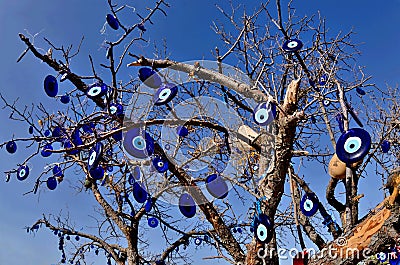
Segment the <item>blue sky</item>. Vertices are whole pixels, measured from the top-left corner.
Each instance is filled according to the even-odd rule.
[[[41,33],[34,39],[38,46],[47,47],[42,38],[46,37],[56,44],[78,44],[81,37],[85,36],[81,54],[73,62],[73,70],[83,75],[90,73],[88,54],[92,54],[99,61],[104,59],[105,50],[100,47],[105,38],[114,38],[116,33],[108,29],[104,35],[100,34],[107,11],[106,1],[92,0],[80,1],[42,0],[32,1],[26,0],[10,1],[0,0],[0,32],[1,40],[0,59],[0,91],[9,101],[20,97],[19,106],[42,102],[53,107],[59,106],[44,96],[42,89],[43,77],[52,72],[48,67],[29,54],[17,65],[16,60],[25,47],[18,37],[19,32]],[[57,239],[47,231],[34,236],[26,234],[23,227],[31,223],[43,213],[58,212],[62,209],[71,213],[72,219],[90,221],[87,213],[92,211],[92,201],[82,194],[77,194],[65,185],[55,192],[42,192],[39,196],[21,195],[32,187],[32,181],[17,183],[14,178],[7,184],[0,177],[0,264],[16,265],[23,264],[52,264],[59,260],[60,255],[57,249]],[[350,1],[346,0],[330,1],[308,0],[310,1],[295,1],[295,6],[301,14],[312,14],[320,9],[322,16],[327,17],[327,25],[333,37],[340,31],[345,32],[353,28],[356,33],[354,41],[362,44],[359,48],[362,54],[357,63],[366,66],[366,73],[374,76],[373,82],[382,87],[387,83],[393,87],[400,82],[400,70],[398,46],[400,42],[400,33],[398,19],[400,0],[374,1]],[[219,43],[216,36],[211,29],[211,21],[215,19],[223,19],[214,5],[215,1],[170,0],[171,8],[167,9],[168,16],[164,17],[160,13],[154,17],[154,25],[149,25],[145,36],[152,42],[156,41],[161,46],[161,38],[166,38],[171,60],[195,60],[200,58],[213,59],[210,52]],[[0,131],[0,141],[6,141],[14,135],[27,136],[27,129],[25,125],[8,120],[9,111],[0,111],[0,117],[3,122]],[[0,149],[0,170],[4,171],[21,161],[26,155],[21,144],[17,153],[12,156]],[[373,195],[364,199],[365,209],[373,206],[381,197]],[[152,55],[145,46],[135,45],[133,52],[151,57]],[[323,189],[328,180],[327,176],[312,183],[313,187]],[[39,173],[43,164],[38,160],[32,162],[33,175]],[[241,1],[249,11],[253,10],[256,1]],[[362,180],[360,189],[368,192],[370,181]],[[309,170],[310,175],[320,175],[323,170]],[[138,10],[142,9],[145,1],[137,2]],[[131,22],[139,21],[136,15],[132,12]],[[63,92],[69,89],[68,85],[64,85],[59,89]],[[380,180],[372,180],[380,186]],[[195,264],[205,264],[202,260]]]

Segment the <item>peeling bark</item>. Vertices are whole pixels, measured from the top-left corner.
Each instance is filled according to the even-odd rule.
[[[386,198],[369,214],[363,218],[361,222],[353,228],[341,238],[337,241],[332,242],[324,249],[311,258],[308,265],[317,265],[321,264],[328,265],[344,265],[357,264],[357,262],[367,257],[383,250],[386,250],[388,246],[394,244],[399,235],[400,213],[400,208],[398,204],[394,207],[389,209],[384,206],[388,204]]]

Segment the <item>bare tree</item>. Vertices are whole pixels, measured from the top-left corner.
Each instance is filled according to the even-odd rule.
[[[55,112],[42,105],[22,108],[2,97],[5,106],[12,111],[10,118],[29,124],[32,135],[1,144],[11,153],[22,142],[28,142],[32,153],[14,169],[7,171],[8,180],[13,173],[21,180],[29,176],[28,162],[35,156],[58,157],[52,163],[47,164],[30,193],[35,194],[46,185],[51,190],[62,184],[65,171],[84,172],[85,177],[78,181],[77,188],[95,198],[100,208],[96,216],[97,234],[75,230],[72,221],[59,215],[44,216],[27,229],[33,231],[45,226],[59,236],[60,263],[86,263],[91,255],[104,250],[108,264],[189,263],[193,255],[183,250],[190,244],[210,246],[217,254],[207,259],[223,259],[233,264],[279,264],[277,248],[285,248],[288,231],[302,249],[307,248],[303,236],[307,236],[320,251],[321,255],[299,258],[310,264],[354,264],[365,257],[346,254],[350,250],[378,252],[396,243],[399,213],[396,200],[398,171],[393,171],[399,162],[399,88],[377,88],[357,63],[358,47],[351,42],[352,32],[330,36],[323,16],[298,17],[290,1],[286,7],[279,1],[263,3],[251,14],[233,5],[230,11],[217,7],[225,21],[215,22],[213,28],[224,44],[213,51],[215,62],[204,61],[176,62],[166,57],[167,51],[155,47],[156,58],[146,58],[130,50],[135,42],[146,42],[145,27],[156,15],[167,15],[168,4],[163,0],[156,1],[146,14],[139,15],[140,23],[125,26],[119,18],[129,5],[116,6],[109,0],[108,27],[124,32],[118,39],[106,41],[108,64],[98,64],[90,57],[92,76],[82,76],[71,71],[71,58],[79,56],[80,46],[74,51],[71,46],[58,46],[46,39],[48,52],[44,53],[23,34],[18,35],[27,47],[18,60],[30,53],[48,65],[57,77],[49,74],[44,81],[47,95],[69,105],[68,110]],[[365,217],[359,218],[358,205],[363,195],[358,193],[358,183],[367,172],[368,165],[376,169],[374,174],[382,176],[382,185],[393,170],[388,187],[394,194]],[[326,198],[330,206],[321,203],[322,192],[316,192],[303,176],[307,165],[324,167],[332,176],[326,190]],[[70,82],[76,87],[66,95],[57,96],[58,80]],[[138,71],[140,77],[122,81],[121,71],[126,65]],[[335,190],[341,182],[345,185],[346,199],[344,203],[336,199]],[[148,230],[158,226],[162,235],[156,242],[149,240]],[[100,67],[109,70],[109,77],[99,76],[96,70]],[[153,244],[164,247],[161,252],[153,253],[149,247]],[[329,209],[339,212],[340,220],[335,221]],[[237,62],[234,66],[225,65],[228,58]],[[311,217],[318,209],[322,219]],[[234,29],[230,32],[225,30],[227,23]],[[336,255],[323,254],[326,248]],[[341,161],[344,152],[348,161]],[[286,182],[290,191],[284,193]],[[78,243],[69,241],[73,235]],[[328,227],[329,235],[322,231]],[[112,80],[108,85],[102,80]],[[366,110],[357,115],[356,110]],[[361,126],[365,130],[353,130]]]

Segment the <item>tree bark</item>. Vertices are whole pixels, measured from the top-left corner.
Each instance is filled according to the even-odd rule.
[[[268,174],[261,180],[259,184],[261,195],[266,197],[266,201],[263,201],[262,207],[263,213],[270,217],[273,221],[284,191],[284,185],[292,157],[293,153],[293,146],[296,135],[296,130],[299,117],[296,112],[297,108],[297,95],[300,83],[300,79],[297,80],[294,80],[289,84],[281,110],[276,121],[277,131],[275,141],[275,149],[274,170]],[[269,264],[279,264],[279,259],[277,253],[275,233],[273,239],[268,245],[256,245],[257,252],[267,252],[267,255],[257,255],[257,258],[253,259],[254,263],[248,265]]]
[[[346,265],[355,264],[364,259],[381,251],[387,251],[389,245],[393,247],[398,237],[400,230],[400,209],[399,204],[390,209],[385,207],[387,199],[386,199],[376,207],[373,211],[363,218],[361,222],[336,241],[331,242],[328,246],[311,258],[308,265],[317,265],[321,264],[328,265]]]

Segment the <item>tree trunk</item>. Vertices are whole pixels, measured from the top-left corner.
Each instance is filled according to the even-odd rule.
[[[266,197],[262,204],[262,211],[273,220],[282,197],[284,190],[284,186],[287,174],[293,154],[293,145],[295,140],[298,117],[296,117],[295,112],[297,109],[297,93],[299,88],[300,80],[293,80],[289,85],[286,94],[284,103],[282,105],[282,113],[281,111],[277,120],[276,119],[277,132],[275,140],[275,149],[274,170],[268,174],[259,183],[261,195]],[[273,239],[268,245],[264,246],[257,244],[257,254],[261,251],[266,255],[257,255],[257,259],[254,259],[254,265],[263,264],[279,264],[279,260],[276,249],[277,249],[275,237],[275,233]]]
[[[138,223],[136,223],[131,226],[130,235],[129,240],[128,238],[127,257],[127,265],[137,265],[139,264],[139,260],[138,247],[137,249],[138,243]]]

